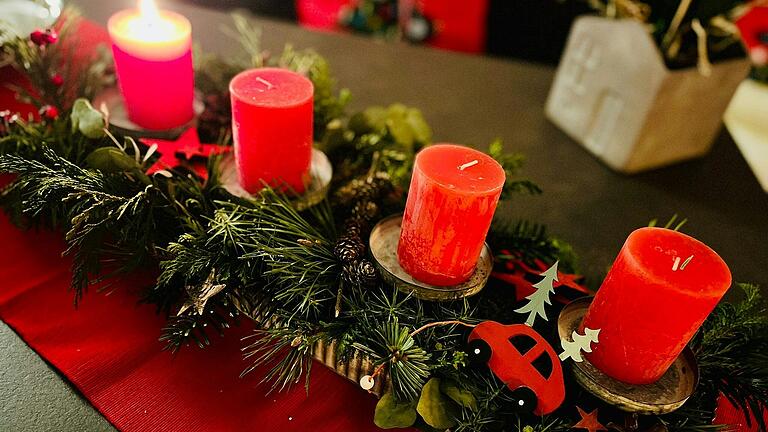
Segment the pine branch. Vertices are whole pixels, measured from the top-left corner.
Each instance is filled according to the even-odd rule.
[[[242,245],[249,251],[242,256],[243,259],[256,259],[264,265],[262,273],[266,281],[265,289],[273,295],[274,299],[284,305],[286,310],[295,310],[295,317],[308,318],[328,317],[335,303],[336,291],[341,272],[341,268],[333,252],[333,244],[336,237],[334,221],[330,206],[326,201],[301,213],[295,209],[287,198],[268,188],[262,191],[256,222],[251,233],[251,239]]]
[[[559,239],[548,234],[545,226],[524,220],[511,221],[507,218],[499,216],[494,218],[488,238],[488,243],[494,251],[506,250],[517,255],[516,257],[530,264],[537,260],[547,263],[559,262],[559,266],[563,271],[570,272],[577,271],[576,255],[570,245]],[[501,261],[506,258],[500,257]]]
[[[91,278],[100,272],[103,261],[120,258],[120,254],[109,256],[108,252],[121,251],[119,244],[129,248],[130,253],[124,255],[135,265],[142,262],[151,251],[151,243],[141,241],[152,232],[152,210],[155,193],[153,186],[140,184],[128,174],[109,174],[81,168],[44,147],[40,155],[40,161],[27,159],[13,154],[0,155],[0,171],[14,173],[19,176],[4,193],[18,192],[22,199],[22,211],[34,217],[48,215],[64,222],[67,228],[66,238],[68,246],[66,253],[73,254],[73,286],[76,303],[89,284],[105,277]],[[111,262],[110,267],[115,268],[114,272],[129,271],[128,262],[119,263]]]
[[[355,347],[371,356],[377,365],[385,365],[388,369],[392,382],[394,396],[400,401],[412,401],[418,398],[422,388],[430,374],[430,355],[423,349],[417,345],[408,328],[400,326],[397,321],[390,321],[378,327],[371,329],[370,342],[369,347],[355,343]]]

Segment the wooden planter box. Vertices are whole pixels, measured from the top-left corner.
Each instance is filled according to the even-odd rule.
[[[617,20],[588,16],[579,18],[573,26],[546,104],[546,117],[613,169],[626,173],[633,173],[704,155],[708,152],[721,126],[723,114],[734,92],[749,71],[749,61],[745,58],[714,63],[710,77],[705,77],[695,68],[668,70],[659,50],[644,26],[635,20]]]

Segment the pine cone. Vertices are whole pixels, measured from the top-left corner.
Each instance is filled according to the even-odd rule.
[[[346,264],[343,268],[342,279],[346,284],[358,286],[371,286],[375,284],[378,279],[378,272],[373,264],[368,259],[364,259]]]
[[[358,201],[354,206],[352,210],[352,217],[357,219],[361,219],[367,222],[373,220],[379,213],[379,207],[376,203],[369,201]]]
[[[352,263],[362,258],[366,249],[365,245],[358,234],[357,236],[351,235],[346,235],[338,239],[334,247],[334,255],[343,263]]]
[[[345,222],[343,229],[344,236],[354,236],[362,238],[363,233],[367,224],[365,221],[357,219],[352,218],[348,218]]]
[[[357,278],[361,286],[372,286],[377,282],[379,274],[376,268],[372,262],[366,259],[363,259],[357,263],[355,269],[357,274]]]
[[[340,205],[349,205],[356,201],[376,201],[385,193],[391,191],[392,185],[387,174],[383,172],[379,172],[371,177],[359,177],[351,180],[336,191],[336,198]]]

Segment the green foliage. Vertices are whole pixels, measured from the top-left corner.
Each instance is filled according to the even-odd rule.
[[[374,423],[379,427],[384,429],[401,428],[406,428],[412,426],[416,421],[418,415],[416,409],[414,402],[410,401],[405,402],[401,402],[396,399],[391,392],[383,395],[377,403],[374,416]]]
[[[336,179],[346,179],[366,173],[373,165],[377,171],[386,172],[394,185],[400,187],[406,187],[409,181],[414,157],[417,151],[431,143],[432,132],[419,110],[399,104],[394,104],[387,107],[373,106],[353,115],[345,128],[342,122],[332,122],[320,145],[340,168],[335,174]]]
[[[422,418],[427,424],[436,429],[443,430],[451,428],[455,426],[459,411],[457,405],[441,391],[441,382],[439,378],[431,378],[423,387],[417,406],[417,411]]]
[[[374,359],[376,364],[387,366],[392,379],[394,396],[399,401],[412,401],[418,397],[429,375],[429,366],[430,356],[424,349],[417,345],[414,339],[409,333],[408,328],[400,326],[397,321],[391,321],[382,324],[376,328],[372,329],[371,336],[365,345],[361,344],[355,344],[355,348],[367,353]]]
[[[757,286],[748,284],[739,284],[745,295],[744,299],[737,304],[726,303],[720,304],[703,326],[697,339],[693,344],[699,364],[702,386],[700,393],[709,397],[722,393],[749,418],[749,413],[755,414],[760,430],[765,431],[766,425],[761,414],[768,401],[768,310]]]
[[[490,144],[488,154],[500,163],[506,173],[506,181],[502,193],[501,199],[508,199],[513,195],[517,193],[526,193],[532,195],[537,195],[542,192],[540,188],[530,180],[524,179],[514,179],[524,164],[525,159],[523,155],[518,153],[508,153],[504,151],[503,142],[498,139]]]
[[[102,138],[105,135],[104,130],[106,123],[103,114],[93,108],[87,99],[79,98],[74,103],[70,116],[72,124],[72,128],[73,132],[78,131],[85,136],[92,139]]]
[[[684,218],[678,221],[678,215],[674,214],[665,224],[662,228],[670,229],[676,231],[681,231],[682,227],[688,222],[688,218]],[[658,226],[658,220],[659,219],[655,218],[648,222],[648,227],[654,227]]]

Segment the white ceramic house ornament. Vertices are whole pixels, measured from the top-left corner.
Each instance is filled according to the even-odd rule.
[[[667,68],[655,43],[644,26],[635,20],[618,20],[588,16],[579,18],[573,26],[546,104],[546,114],[550,120],[612,168],[625,173],[632,173],[703,155],[708,151],[722,124],[722,116],[736,88],[749,71],[749,61],[740,59],[714,63],[710,76],[705,77],[695,68],[671,70]]]

